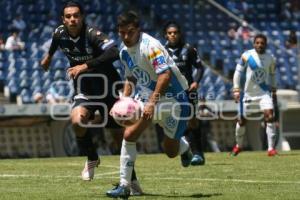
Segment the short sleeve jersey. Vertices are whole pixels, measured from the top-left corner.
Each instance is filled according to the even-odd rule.
[[[180,72],[175,63],[169,55],[167,51],[159,41],[149,35],[145,33],[141,33],[138,43],[134,46],[129,48],[123,45],[123,47],[120,52],[120,58],[122,62],[125,66],[125,76],[133,76],[137,81],[137,90],[145,95],[144,97],[146,98],[154,91],[157,81],[159,74],[163,73],[167,70],[171,70],[172,74],[171,80],[166,92],[169,95],[174,97],[179,94],[187,90],[188,86],[187,81],[183,75]]]

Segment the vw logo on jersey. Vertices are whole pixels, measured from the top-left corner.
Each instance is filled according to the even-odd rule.
[[[138,83],[139,84],[143,86],[148,86],[151,82],[149,73],[137,67],[135,67],[132,72],[134,77],[137,79]]]
[[[266,73],[264,69],[263,68],[259,68],[254,71],[253,72],[252,77],[251,75],[251,80],[257,84],[261,84],[261,83],[265,82],[266,78]]]
[[[169,127],[171,129],[175,128],[177,123],[177,120],[175,119],[171,116],[170,116],[165,119],[167,127]]]

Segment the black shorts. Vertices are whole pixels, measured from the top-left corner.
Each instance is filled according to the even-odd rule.
[[[109,96],[102,99],[96,99],[88,100],[84,98],[77,98],[73,99],[72,108],[73,109],[78,106],[82,106],[89,110],[90,114],[90,119],[93,120],[95,116],[95,112],[98,110],[100,114],[102,121],[104,121],[103,124],[107,119],[107,123],[104,124],[104,127],[107,128],[114,128],[112,129],[122,128],[121,126],[116,123],[112,116],[109,115],[109,112],[111,108],[112,108],[114,104],[118,99],[114,97]]]

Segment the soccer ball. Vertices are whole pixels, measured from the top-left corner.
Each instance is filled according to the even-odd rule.
[[[130,126],[132,125],[140,119],[141,115],[141,107],[138,101],[130,97],[121,97],[113,106],[110,111],[110,115],[113,117],[117,124],[124,127]]]

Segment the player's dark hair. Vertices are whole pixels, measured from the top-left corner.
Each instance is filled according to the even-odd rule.
[[[267,45],[267,37],[263,34],[257,34],[256,36],[255,34],[254,40],[253,40],[255,44],[256,39],[260,38],[264,40]]]
[[[62,10],[61,11],[61,16],[64,16],[64,12],[65,8],[72,7],[77,7],[79,10],[82,16],[83,14],[84,16],[84,10],[82,6],[79,2],[75,1],[67,1],[63,6]]]
[[[131,11],[128,11],[118,16],[117,21],[117,27],[124,26],[131,24],[132,24],[136,27],[140,27],[140,20],[138,15],[135,11],[129,10]]]
[[[169,22],[165,23],[163,31],[165,32],[163,33],[166,33],[168,28],[172,27],[176,28],[179,33],[181,34],[181,26],[175,21],[167,21]]]

